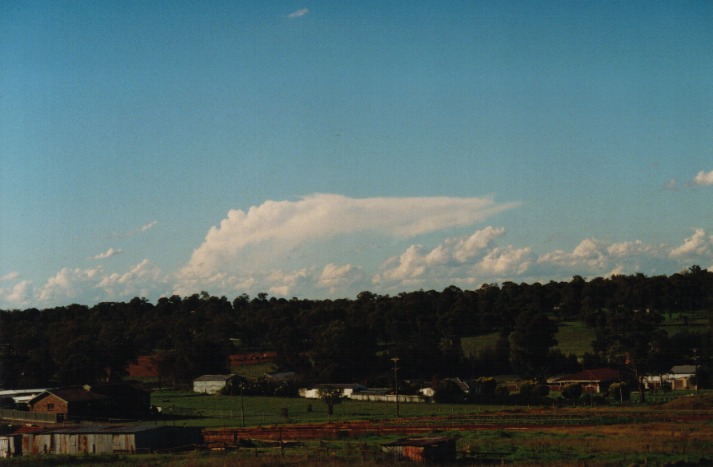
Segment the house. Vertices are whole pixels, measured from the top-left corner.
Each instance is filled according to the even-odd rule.
[[[647,375],[644,379],[644,383],[647,389],[658,389],[667,384],[672,389],[677,390],[696,389],[696,365],[677,365],[672,367],[669,372],[657,375]]]
[[[70,387],[46,390],[27,402],[30,412],[56,414],[60,421],[69,419],[107,417],[126,418],[140,418],[149,414],[150,406],[150,394],[139,386],[126,383],[111,383],[92,386]]]
[[[566,386],[572,384],[581,384],[583,393],[601,393],[606,392],[611,384],[621,380],[621,373],[618,369],[604,368],[585,370],[580,372],[548,380],[548,384],[551,390],[561,391]]]
[[[51,388],[42,388],[40,389],[24,389],[4,390],[0,391],[0,408],[24,408],[31,399]]]
[[[456,459],[456,439],[447,437],[428,437],[424,438],[409,438],[386,444],[381,447],[386,452],[395,454],[397,458],[403,458],[414,462],[423,463],[453,463]]]
[[[222,375],[204,375],[197,378],[193,381],[193,392],[208,394],[218,394],[222,391],[242,378],[234,374],[226,374]]]
[[[31,412],[56,414],[60,420],[101,416],[105,415],[110,402],[108,397],[91,391],[83,387],[69,387],[65,388],[53,389],[45,391],[31,399],[28,403]]]
[[[167,426],[114,426],[72,426],[22,434],[22,455],[52,454],[105,454],[151,452],[157,450],[184,447],[191,445],[202,444],[202,434],[199,428]]]
[[[354,383],[352,384],[334,384],[322,385],[312,388],[303,388],[299,389],[299,393],[300,397],[312,399],[320,399],[320,389],[338,389],[341,391],[341,395],[346,398],[351,398],[356,393],[362,392],[368,388],[358,383]]]

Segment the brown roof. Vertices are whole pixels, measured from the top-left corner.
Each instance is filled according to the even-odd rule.
[[[66,402],[85,402],[103,400],[107,399],[107,397],[103,395],[88,391],[81,387],[70,387],[66,388],[54,389],[43,392],[30,401],[30,405],[37,401],[51,394]]]

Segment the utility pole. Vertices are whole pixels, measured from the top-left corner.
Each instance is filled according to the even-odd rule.
[[[395,385],[396,410],[396,417],[399,418],[400,416],[399,395],[398,390],[398,367],[397,365],[399,360],[398,356],[390,359],[392,360],[394,366],[393,366]]]

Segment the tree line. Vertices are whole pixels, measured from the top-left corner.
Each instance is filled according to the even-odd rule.
[[[660,325],[674,315],[713,310],[713,273],[694,265],[687,270],[668,276],[623,275],[587,280],[579,276],[561,282],[484,284],[476,290],[462,290],[452,285],[441,291],[421,290],[392,296],[363,292],[353,299],[317,300],[241,295],[232,300],[204,292],[184,297],[162,297],[155,304],[138,297],[126,302],[104,302],[90,307],[76,304],[44,309],[0,310],[0,388],[56,386],[115,380],[125,377],[127,364],[143,354],[157,354],[162,384],[183,386],[201,374],[226,373],[229,354],[260,350],[276,350],[275,370],[295,372],[314,382],[361,382],[376,386],[388,386],[393,374],[393,357],[399,357],[399,378],[431,380],[458,375],[468,377],[512,373],[531,378],[576,371],[584,366],[623,365],[638,373],[663,371],[694,356],[704,362],[712,355],[711,322],[699,331],[668,335]],[[559,321],[579,321],[596,331],[591,352],[583,356],[565,355],[557,349],[556,331]],[[497,344],[474,355],[464,355],[461,338],[499,332]]]

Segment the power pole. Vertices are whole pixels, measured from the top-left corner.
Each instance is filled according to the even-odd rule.
[[[399,418],[400,416],[399,395],[398,390],[398,367],[397,365],[399,360],[398,356],[390,359],[392,360],[394,366],[393,366],[395,385],[396,410],[396,417]]]

